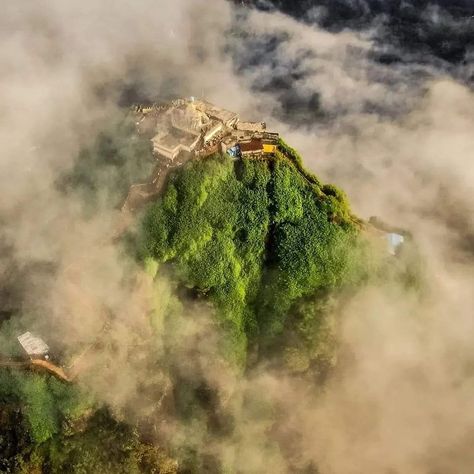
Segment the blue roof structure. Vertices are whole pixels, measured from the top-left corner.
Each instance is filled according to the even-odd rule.
[[[226,153],[232,157],[237,158],[235,157],[239,157],[240,153],[240,149],[239,145],[235,145],[237,146],[232,147],[228,149],[227,149]]]

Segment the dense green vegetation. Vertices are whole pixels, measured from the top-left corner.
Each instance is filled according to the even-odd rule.
[[[218,155],[205,160],[192,162],[172,177],[164,194],[146,213],[143,223],[143,255],[160,263],[171,262],[179,281],[215,302],[221,323],[229,336],[227,351],[231,351],[239,364],[245,362],[248,341],[267,346],[282,332],[290,310],[299,299],[319,292],[356,284],[369,275],[368,243],[361,237],[360,228],[352,216],[345,195],[334,186],[323,186],[309,173],[303,172],[300,158],[285,145],[277,155],[264,160],[246,159],[236,162]]]
[[[407,265],[402,254],[396,261],[387,255],[383,240],[364,231],[364,224],[351,213],[346,195],[335,186],[324,184],[304,167],[298,153],[281,140],[277,153],[263,159],[247,158],[235,161],[219,154],[200,160],[194,160],[172,173],[161,197],[149,205],[138,218],[138,232],[124,239],[124,248],[145,270],[152,280],[153,310],[146,314],[150,327],[146,331],[129,328],[129,342],[134,348],[129,363],[147,368],[134,396],[119,408],[103,402],[84,385],[62,383],[50,375],[0,367],[0,472],[55,473],[179,472],[187,473],[240,471],[248,440],[236,427],[239,423],[251,430],[250,440],[267,460],[256,469],[261,472],[271,465],[285,464],[277,441],[268,435],[279,419],[274,405],[250,385],[221,398],[220,389],[210,383],[208,371],[227,372],[237,378],[258,362],[269,362],[295,377],[303,376],[321,385],[337,361],[338,310],[361,284],[384,276],[410,288],[418,285],[420,269]],[[58,181],[59,188],[82,201],[87,216],[119,205],[131,183],[144,180],[153,166],[149,144],[134,136],[133,120],[115,120],[79,157],[74,167]],[[0,337],[3,355],[18,358],[21,354],[14,336],[23,329],[15,317],[1,324]],[[145,439],[144,432],[157,434],[161,423],[170,416],[176,422],[175,431],[167,434],[162,449]],[[206,448],[222,444],[224,456]],[[29,328],[35,318],[22,316],[23,325]],[[111,367],[99,366],[104,374]],[[415,260],[406,249],[407,260]],[[112,341],[107,350],[115,351]]]
[[[171,473],[176,472],[176,463],[160,449],[141,442],[138,432],[128,425],[115,421],[108,411],[96,404],[88,393],[82,390],[76,385],[70,385],[60,381],[51,376],[13,370],[0,369],[0,420],[2,427],[0,434],[0,472],[11,473],[15,472],[29,474],[34,472],[57,473],[66,472],[81,473],[154,472]]]

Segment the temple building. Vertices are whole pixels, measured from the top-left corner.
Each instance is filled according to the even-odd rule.
[[[238,158],[244,155],[262,155],[276,153],[279,137],[278,133],[266,132],[266,124],[262,122],[256,122],[240,121],[238,114],[218,107],[204,100],[191,99],[179,99],[166,106],[146,107],[137,107],[136,112],[140,115],[136,125],[140,133],[150,136],[153,146],[154,155],[165,157],[172,162],[184,151],[195,157],[202,157],[218,151],[225,153],[233,158]]]

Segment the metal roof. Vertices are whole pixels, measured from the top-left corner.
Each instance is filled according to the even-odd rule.
[[[29,332],[26,332],[18,337],[18,341],[27,353],[29,355],[41,355],[45,354],[49,352],[49,346],[40,338],[36,336]]]
[[[242,153],[251,152],[261,151],[262,149],[262,141],[258,139],[250,139],[252,140],[241,142],[240,143],[240,148],[242,152]]]

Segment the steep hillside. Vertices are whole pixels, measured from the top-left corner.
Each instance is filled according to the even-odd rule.
[[[294,473],[291,456],[280,453],[278,428],[286,414],[254,387],[249,374],[261,367],[272,367],[279,375],[321,386],[325,384],[338,361],[338,331],[341,309],[355,291],[369,282],[400,280],[410,287],[417,281],[409,259],[388,254],[385,234],[352,215],[345,193],[332,185],[322,184],[316,176],[306,170],[298,153],[281,140],[275,153],[234,158],[219,154],[193,159],[171,169],[161,195],[135,215],[137,225],[118,241],[109,234],[108,239],[121,256],[125,275],[120,282],[120,303],[92,314],[92,321],[105,325],[108,331],[92,331],[91,340],[61,348],[58,362],[68,371],[67,357],[83,360],[86,370],[69,385],[44,372],[33,373],[5,364],[0,369],[0,448],[4,454],[0,467],[5,472],[210,472],[241,472],[240,450],[248,449],[239,424],[260,420],[250,442],[266,458]],[[135,139],[130,121],[119,121],[103,132],[91,148],[82,152],[70,173],[57,182],[62,192],[74,196],[84,205],[84,222],[108,212],[115,216],[126,189],[135,179],[143,179],[155,161],[145,141]],[[20,358],[16,336],[34,324],[34,317],[18,314],[2,324],[0,337],[6,361]],[[94,296],[90,288],[81,286],[79,265],[71,283],[80,300]],[[48,318],[44,319],[43,332],[48,337]],[[58,332],[57,325],[50,328],[51,335]],[[231,444],[235,459],[227,455]]]
[[[268,348],[283,331],[287,317],[295,302],[316,293],[328,292],[359,283],[370,274],[371,260],[368,240],[361,231],[360,223],[352,216],[345,194],[334,186],[320,184],[316,177],[305,171],[297,154],[282,142],[280,151],[272,157],[261,159],[244,158],[238,161],[219,155],[190,163],[172,176],[162,197],[147,210],[143,220],[142,257],[152,259],[159,263],[170,263],[177,279],[197,295],[205,296],[217,305],[220,323],[227,329],[232,349],[240,362],[244,362],[248,341]]]

